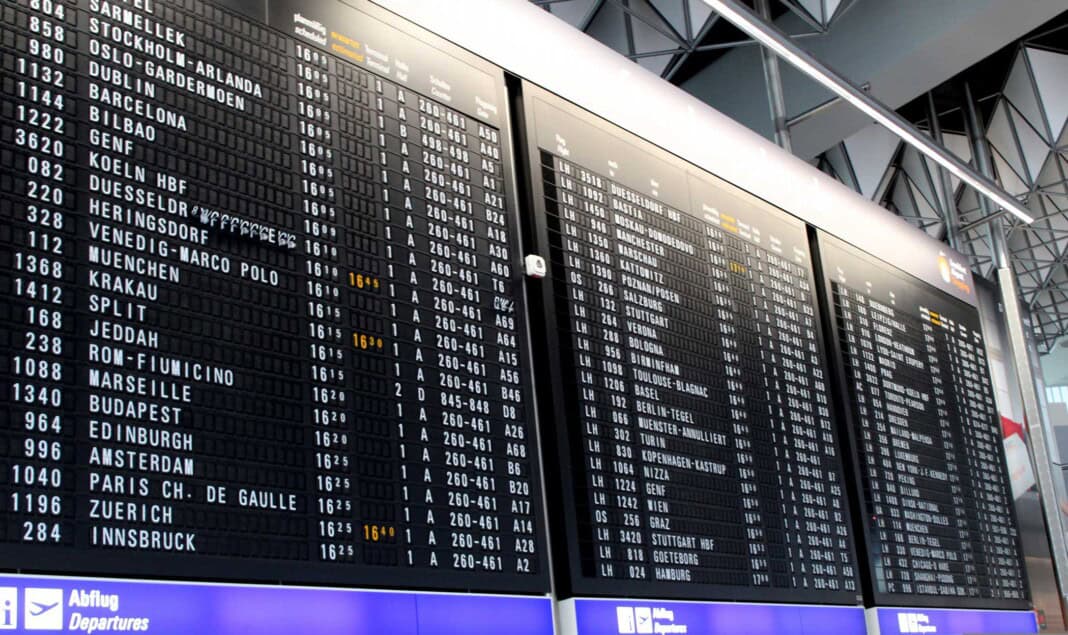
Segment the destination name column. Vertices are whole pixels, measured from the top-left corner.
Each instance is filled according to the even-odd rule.
[[[335,61],[325,54],[299,42],[295,49],[296,129],[299,146],[300,207],[307,225],[316,228],[304,241],[304,268],[308,331],[310,337],[311,423],[316,432],[312,454],[315,478],[311,485],[315,498],[315,553],[319,560],[330,562],[359,562],[356,546],[358,531],[351,519],[351,498],[355,491],[353,481],[354,461],[348,446],[347,412],[353,404],[347,367],[348,357],[361,351],[358,333],[349,334],[345,326],[346,309],[343,295],[347,286],[342,266],[341,232],[336,181],[336,133],[334,129],[337,95]],[[341,432],[337,437],[324,432]]]
[[[208,232],[198,228],[178,229],[189,222],[188,187],[186,179],[138,159],[144,148],[161,141],[161,131],[187,132],[190,124],[184,114],[162,105],[160,85],[146,77],[149,70],[165,71],[186,64],[186,34],[159,22],[151,2],[122,5],[92,3],[86,12],[89,56],[85,59],[88,126],[82,158],[87,167],[88,251],[89,312],[88,425],[78,436],[90,442],[82,448],[89,466],[85,515],[89,518],[89,543],[95,546],[162,551],[196,552],[200,546],[195,531],[186,530],[176,504],[193,496],[190,480],[202,474],[193,452],[195,436],[190,430],[193,389],[187,378],[159,372],[169,345],[158,326],[159,305],[168,297],[166,289],[184,283],[182,268],[175,263],[181,244],[205,245]],[[148,224],[159,231],[145,231]]]
[[[723,493],[729,486],[724,482],[727,437],[708,422],[713,408],[711,381],[719,363],[694,344],[714,327],[713,318],[705,313],[711,293],[702,286],[709,277],[700,244],[703,229],[696,219],[654,197],[675,198],[651,176],[648,187],[653,197],[611,182],[609,190],[621,286],[620,312],[629,379],[641,470],[638,484],[647,538],[651,579],[661,582],[730,583],[708,566],[725,553],[717,535],[719,515],[705,506],[734,498]]]

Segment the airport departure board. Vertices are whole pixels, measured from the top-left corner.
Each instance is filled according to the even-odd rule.
[[[544,210],[540,234],[551,262],[542,302],[557,359],[551,362],[554,390],[551,454],[562,457],[555,487],[563,503],[559,520],[565,527],[554,551],[570,574],[565,593],[856,604],[858,594],[849,514],[834,423],[805,224],[534,88],[523,85],[534,204]]]
[[[114,573],[508,591],[548,591],[522,285],[515,284],[518,240],[503,73],[373,7],[324,2],[217,4],[201,0],[20,0],[0,6],[0,141],[0,271],[3,398],[0,443],[0,549],[5,568],[83,574]]]
[[[1029,596],[1003,453],[1001,431],[989,378],[979,310],[844,243],[820,233],[819,252],[841,365],[841,375],[862,509],[858,510],[867,537],[871,592],[876,604],[1009,608],[1027,608]],[[963,281],[961,265],[945,255],[931,267],[947,282]]]

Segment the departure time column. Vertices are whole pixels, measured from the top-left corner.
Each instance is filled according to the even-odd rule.
[[[743,365],[750,361],[758,340],[751,326],[756,320],[753,302],[754,290],[751,277],[752,261],[749,254],[754,250],[751,244],[729,234],[724,234],[724,255],[728,262],[733,321],[720,323],[720,342],[723,348],[724,370],[727,377],[727,392],[730,403],[730,413],[734,428],[735,461],[743,491],[739,502],[749,541],[748,557],[752,586],[767,586],[771,584],[766,542],[767,538],[766,521],[761,499],[758,494],[759,477],[753,440],[759,433],[760,422],[751,417],[751,392],[744,382]]]
[[[311,341],[309,352],[313,425],[319,433],[330,427],[348,428],[343,425],[351,400],[346,387],[346,334],[339,324],[343,315],[340,233],[336,205],[334,132],[330,124],[335,101],[332,62],[326,55],[299,42],[296,46],[296,74],[297,136],[300,155],[300,201],[302,213],[320,230],[305,238],[306,307]],[[351,503],[336,505],[338,497],[348,500],[352,494],[351,459],[340,439],[317,434],[314,438],[313,459],[316,520],[314,529],[317,539],[316,551],[320,560],[332,562],[353,562],[357,560],[355,545],[356,531],[349,508]],[[352,333],[350,346],[359,349],[359,334]]]
[[[976,554],[976,571],[980,576],[973,575],[964,579],[970,587],[975,587],[978,577],[984,578],[985,585],[994,590],[1000,586],[997,571],[997,557],[994,551],[994,543],[1002,529],[995,515],[991,514],[988,501],[999,496],[998,488],[984,487],[978,484],[999,483],[1000,460],[990,451],[989,432],[993,413],[984,410],[983,396],[974,380],[976,367],[966,338],[967,330],[962,324],[942,316],[947,328],[943,330],[949,361],[949,371],[953,379],[953,397],[960,414],[959,420],[962,428],[960,436],[966,460],[967,480],[974,484],[971,494],[973,526],[981,537]],[[1004,510],[1008,502],[1002,499],[998,507]]]

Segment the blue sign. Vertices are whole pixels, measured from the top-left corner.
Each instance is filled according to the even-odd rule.
[[[870,610],[879,629],[871,635],[970,635],[1003,634],[1019,635],[1040,632],[1034,611],[959,610],[904,608],[878,608]]]
[[[563,635],[628,635],[651,634],[723,635],[866,635],[865,611],[858,607],[753,604],[701,602],[576,599],[561,603]]]
[[[47,631],[91,635],[126,633],[156,635],[187,635],[199,633],[218,635],[292,635],[300,632],[320,635],[448,635],[553,635],[553,608],[549,597],[532,597],[378,591],[299,587],[257,586],[24,576],[0,576],[0,632],[37,634]]]

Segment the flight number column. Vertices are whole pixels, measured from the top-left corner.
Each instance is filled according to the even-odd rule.
[[[298,42],[295,46],[296,130],[299,154],[300,210],[312,231],[304,238],[306,287],[306,315],[310,339],[309,356],[311,418],[314,429],[312,456],[315,478],[310,484],[313,495],[315,553],[322,562],[354,562],[358,560],[355,543],[357,529],[352,520],[352,459],[346,447],[351,396],[347,389],[346,362],[357,339],[342,327],[346,313],[344,305],[340,231],[335,180],[335,132],[332,126],[336,96],[333,61],[323,53]]]
[[[2,6],[4,41],[20,41],[20,48],[0,51],[3,63],[0,78],[5,88],[0,107],[0,135],[4,148],[2,163],[4,200],[0,201],[0,218],[5,228],[2,261],[11,274],[0,279],[6,299],[1,314],[6,327],[2,335],[5,402],[0,420],[7,450],[0,458],[4,469],[0,482],[4,484],[0,508],[6,520],[0,528],[0,540],[28,544],[73,544],[73,529],[68,522],[74,512],[74,471],[68,467],[74,461],[74,344],[74,262],[76,227],[74,212],[74,56],[73,8],[56,0],[34,0]]]
[[[615,292],[617,264],[611,237],[606,184],[602,178],[564,159],[543,152],[542,159],[551,224],[556,224],[557,234],[550,238],[560,246],[554,265],[562,268],[564,283],[558,290],[567,290],[559,305],[567,307],[567,315],[561,315],[558,323],[568,325],[561,335],[577,373],[575,385],[566,388],[574,392],[576,425],[581,425],[586,478],[584,495],[589,517],[580,519],[592,536],[593,548],[583,565],[600,578],[645,579],[649,576],[637,486],[637,468],[626,383],[624,376],[620,306]]]

